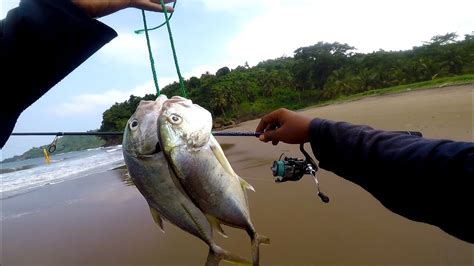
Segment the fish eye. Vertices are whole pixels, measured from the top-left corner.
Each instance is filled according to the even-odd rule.
[[[172,114],[170,117],[170,122],[174,124],[180,124],[182,122],[182,118],[178,115],[176,114]]]
[[[139,124],[137,120],[136,119],[134,120],[130,123],[130,128],[131,130],[135,130],[137,129]]]

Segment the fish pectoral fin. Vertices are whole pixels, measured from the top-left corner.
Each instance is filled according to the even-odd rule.
[[[229,238],[228,237],[224,231],[221,226],[221,222],[215,217],[210,215],[206,215],[206,217],[208,221],[212,228],[216,230],[219,234],[225,238]]]
[[[245,180],[237,175],[232,168],[223,151],[221,147],[215,138],[211,135],[210,140],[210,147],[215,156],[224,169],[226,171],[233,176],[238,179],[242,188],[245,198],[247,206],[249,206],[247,194],[246,189],[251,190],[255,192],[255,189]]]
[[[210,143],[210,147],[215,156],[224,169],[233,176],[237,176],[237,175],[232,168],[223,151],[221,147],[215,138],[211,135],[209,143]]]
[[[154,221],[160,228],[160,229],[163,233],[165,232],[163,222],[163,220],[160,215],[158,211],[155,209],[151,207],[150,208],[150,212],[152,216]]]

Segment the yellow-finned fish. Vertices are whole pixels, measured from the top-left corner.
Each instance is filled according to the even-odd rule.
[[[135,112],[128,121],[123,136],[123,155],[132,180],[149,205],[154,220],[164,232],[162,220],[166,220],[176,225],[183,230],[203,240],[209,247],[209,253],[207,258],[206,265],[216,265],[222,260],[239,264],[249,264],[247,260],[231,254],[217,245],[213,239],[213,230],[206,216],[191,200],[186,194],[178,181],[174,178],[173,173],[170,169],[158,142],[157,121],[163,104],[167,99],[166,95],[161,95],[154,101],[141,101]]]
[[[210,113],[205,109],[183,98],[175,96],[164,103],[162,111],[158,122],[160,143],[163,151],[177,178],[187,194],[204,213],[219,223],[246,230],[251,239],[253,265],[259,265],[259,243],[269,243],[269,239],[257,233],[251,221],[246,193],[246,189],[254,190],[249,184],[235,173],[216,139],[211,135],[212,125],[212,118]]]

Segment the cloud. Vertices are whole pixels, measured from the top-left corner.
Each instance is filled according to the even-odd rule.
[[[398,50],[409,49],[415,46],[421,45],[423,41],[428,41],[432,36],[454,31],[461,35],[471,32],[474,27],[474,21],[471,13],[474,8],[474,0],[462,0],[447,4],[441,1],[370,1],[366,0],[356,1],[298,1],[291,5],[286,1],[275,0],[270,2],[264,1],[264,6],[259,14],[248,19],[240,31],[227,44],[228,54],[232,56],[230,60],[248,61],[251,66],[260,61],[285,55],[292,56],[294,50],[300,47],[314,44],[320,41],[347,43],[358,48],[360,52],[369,52],[381,49],[388,50]],[[225,1],[203,0],[208,6],[216,8],[233,8],[223,3],[215,3]],[[252,4],[245,0],[242,4]]]
[[[144,34],[138,34],[126,32],[121,33],[114,39],[103,47],[98,53],[99,56],[108,62],[113,62],[117,63],[126,64],[143,65],[143,62],[149,62],[149,57],[146,43],[146,39]],[[157,51],[159,48],[158,42],[151,42],[152,51]]]
[[[261,0],[257,1],[251,0],[226,1],[220,0],[201,0],[201,1],[207,9],[209,9],[215,11],[219,11],[236,12],[234,11],[242,12],[242,10],[249,9],[255,9],[260,8],[268,4],[269,0]]]
[[[100,94],[83,94],[75,96],[70,100],[60,104],[54,108],[47,110],[50,114],[61,117],[93,116],[101,115],[104,111],[117,102],[123,102],[129,99],[130,95],[143,96],[146,94],[151,94],[155,93],[155,89],[153,81],[149,81],[130,90],[122,90],[112,89]],[[162,88],[166,85],[171,83],[177,80],[177,78],[160,78],[160,87]]]
[[[104,92],[95,94],[91,93],[87,94],[82,94],[72,97],[71,99],[52,108],[46,111],[54,116],[65,117],[92,116],[102,115],[102,113],[116,102],[123,102],[129,99],[130,95],[143,96],[146,94],[151,94],[155,93],[154,81],[149,81],[145,83],[128,90],[111,89]],[[184,79],[188,79],[193,76],[199,77],[206,72],[213,74],[223,66],[203,65],[188,72],[184,73]],[[174,82],[178,82],[178,78],[173,76],[174,77],[164,77],[159,79],[159,85],[161,89]]]
[[[197,67],[188,72],[185,73],[183,78],[188,79],[194,76],[195,77],[201,77],[201,75],[206,73],[207,72],[211,73],[209,74],[214,74],[216,73],[218,69],[219,69],[224,66],[222,65],[201,65]]]
[[[0,3],[0,19],[1,19],[5,18],[9,10],[10,10],[18,6],[20,1],[21,0],[1,0]]]

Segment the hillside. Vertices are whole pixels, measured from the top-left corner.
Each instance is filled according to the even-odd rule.
[[[328,103],[338,99],[356,97],[406,89],[410,87],[417,88],[435,87],[447,84],[458,84],[474,82],[474,35],[465,35],[461,41],[454,32],[433,37],[422,46],[403,51],[379,51],[365,54],[357,53],[357,49],[347,44],[322,42],[309,46],[296,49],[293,56],[267,60],[252,67],[245,64],[234,69],[222,67],[214,74],[207,72],[198,77],[191,77],[184,81],[188,97],[212,113],[215,128],[230,125],[258,117],[277,108],[298,109],[309,106]],[[121,131],[141,99],[153,100],[157,96],[152,94],[141,97],[131,95],[128,101],[115,104],[104,112],[100,131]],[[163,88],[161,92],[169,97],[181,94],[179,84],[175,82]],[[122,139],[115,137],[104,137],[108,144],[118,144]]]
[[[57,139],[55,154],[64,153],[74,151],[78,151],[92,148],[96,148],[104,145],[105,141],[97,137],[93,136],[64,136]],[[43,156],[43,148],[48,149],[49,144],[38,147],[34,147],[29,150],[25,152],[21,155],[6,159],[1,162],[4,163],[34,158]]]

